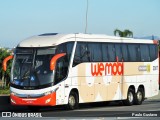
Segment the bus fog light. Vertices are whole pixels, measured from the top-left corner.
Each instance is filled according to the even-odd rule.
[[[50,97],[49,99],[47,99],[45,103],[47,104],[48,103],[52,100],[51,99]]]
[[[12,98],[11,101],[12,103],[16,104],[16,103]]]

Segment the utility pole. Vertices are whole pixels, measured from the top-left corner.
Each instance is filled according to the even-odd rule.
[[[152,35],[152,40],[154,40],[154,35]]]
[[[86,20],[85,31],[85,35],[87,33],[88,21],[88,0],[87,0],[86,13]]]

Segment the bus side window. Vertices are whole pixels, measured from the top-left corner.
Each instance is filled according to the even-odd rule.
[[[69,42],[66,44],[67,52],[67,59],[70,64],[70,60],[73,48],[74,43],[73,42]]]
[[[67,74],[68,70],[68,62],[66,60],[66,56],[61,58],[57,61],[56,65],[55,76],[55,83],[53,84],[56,84],[63,80],[67,75],[68,73]]]
[[[108,62],[109,61],[108,54],[108,44],[107,43],[103,43],[102,46],[102,50],[103,62]]]
[[[80,63],[81,63],[80,54],[80,44],[77,43],[74,57],[73,63],[73,67]]]
[[[83,43],[80,47],[80,52],[81,56],[80,54],[81,58],[81,61],[84,62],[89,62],[90,60],[90,53],[88,49],[88,45],[85,43]]]
[[[127,44],[122,44],[122,55],[123,57],[122,58],[124,62],[128,62],[129,60],[128,59],[128,55]]]
[[[149,49],[150,57],[150,61],[151,61],[155,60],[158,56],[158,51],[157,53],[158,49],[157,45],[151,44],[150,46],[149,44]]]
[[[150,60],[149,49],[148,45],[140,45],[141,57],[141,61],[144,62],[149,62]]]
[[[102,48],[100,47],[102,47],[100,43],[88,43],[88,47],[91,55],[91,61],[94,62],[101,62],[102,60]]]
[[[139,60],[140,58],[140,50],[138,45],[134,44],[128,44],[129,60],[130,62],[134,62],[141,61]]]
[[[108,44],[108,52],[109,62],[115,62],[116,60],[115,49],[114,44]]]
[[[115,44],[116,56],[117,58],[118,56],[118,61],[122,61],[122,55],[121,44]]]
[[[69,43],[64,43],[58,46],[58,48],[56,52],[57,53],[66,53],[66,56],[63,57],[59,59],[58,60],[56,64],[55,79],[55,84],[59,83],[61,81],[68,75],[68,69],[70,61],[70,59],[73,47],[73,42],[67,42]]]
[[[81,63],[85,62],[89,62],[90,60],[90,51],[88,49],[87,43],[82,43],[78,42],[77,44],[75,53],[73,63],[73,67]]]

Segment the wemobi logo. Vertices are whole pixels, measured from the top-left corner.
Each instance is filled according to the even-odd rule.
[[[118,62],[118,60],[117,58],[117,62],[111,63],[94,63],[96,64],[91,63],[91,72],[92,76],[99,76],[106,75],[104,76],[109,75],[123,75],[123,61],[122,63]]]

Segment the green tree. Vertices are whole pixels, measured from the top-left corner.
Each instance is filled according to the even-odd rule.
[[[115,37],[117,34],[121,37],[133,37],[133,32],[127,29],[123,31],[119,30],[120,29],[115,29],[114,32]]]
[[[0,70],[0,80],[3,84],[2,87],[6,87],[9,83],[10,79],[10,74],[12,61],[11,59],[7,64],[7,69],[5,73],[3,70],[3,69],[2,65],[3,61],[7,56],[11,55],[11,51],[7,50],[9,49],[0,48],[0,67],[1,65]]]

